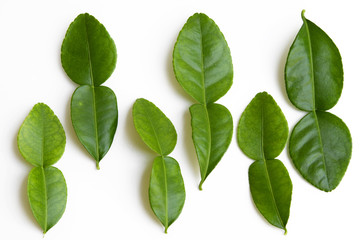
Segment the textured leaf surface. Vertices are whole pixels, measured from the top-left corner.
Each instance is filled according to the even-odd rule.
[[[305,179],[318,188],[325,191],[331,191],[337,187],[344,175],[350,160],[352,147],[352,142],[350,133],[344,122],[339,118],[328,112],[317,111],[308,113],[295,127],[291,135],[289,145],[290,151],[290,155],[296,167]]]
[[[104,86],[94,87],[88,85],[84,85],[77,88],[72,97],[71,104],[71,118],[74,129],[80,141],[97,162],[98,163],[105,155],[109,149],[112,143],[117,126],[118,118],[117,105],[116,96],[110,88]]]
[[[282,151],[286,144],[288,133],[288,125],[284,115],[279,107],[272,97],[265,92],[257,94],[245,109],[240,119],[238,127],[238,143],[242,151],[250,158],[255,160],[272,159],[276,158]]]
[[[133,119],[135,127],[144,142],[154,151],[163,156],[170,154],[173,150],[176,144],[177,140],[177,136],[176,131],[173,125],[170,120],[166,117],[164,113],[152,103],[145,99],[141,98],[136,100],[133,107]]]
[[[99,21],[89,14],[85,13],[86,14],[81,14],[73,21],[69,27],[63,42],[61,50],[61,57],[62,65],[69,78],[80,85],[88,84],[86,85],[98,86],[107,80],[115,69],[117,57],[116,47],[114,42],[105,28]]]
[[[233,72],[232,61],[229,48],[223,35],[214,21],[204,14],[197,13],[190,17],[179,34],[177,41],[174,48],[173,57],[173,66],[177,80],[187,93],[200,103],[204,104],[214,102],[224,95],[228,91],[232,84]]]
[[[221,105],[211,103],[206,107],[201,104],[195,104],[190,107],[192,130],[192,135],[201,171],[201,179],[200,187],[207,177],[219,162],[226,151],[232,139],[233,127],[233,122],[232,117],[228,109]]]
[[[249,167],[249,181],[251,194],[254,202],[257,208],[260,212],[267,220],[271,224],[286,231],[286,225],[289,217],[292,188],[292,183],[288,173],[281,161],[277,160],[269,160],[265,161],[256,161]]]
[[[40,103],[34,106],[24,121],[19,131],[17,140],[18,142],[18,147],[20,152],[25,159],[33,165],[39,167],[52,165],[58,161],[64,152],[65,148],[66,139],[64,130],[59,120],[51,109],[46,104]]]
[[[292,189],[292,184],[288,173],[284,165],[278,160],[274,160],[281,152],[285,146],[288,135],[288,125],[284,115],[272,96],[265,92],[257,94],[248,105],[241,116],[238,126],[237,138],[239,146],[245,155],[256,161],[249,167],[249,181],[252,198],[257,208],[269,223],[286,231],[286,225],[289,217]]]
[[[181,212],[185,201],[185,189],[184,184],[179,165],[176,160],[170,157],[157,157],[154,161],[150,180],[149,195],[150,204],[152,209],[165,228],[165,232],[167,232],[168,227],[177,219]]]
[[[35,218],[45,233],[57,223],[63,214],[65,210],[67,199],[67,189],[65,180],[63,175],[59,169],[49,166],[44,168],[40,167],[33,168],[29,175],[28,180],[28,196],[31,208]]]
[[[306,111],[319,110],[327,110],[333,107],[337,102],[341,94],[343,83],[343,71],[341,57],[339,51],[334,43],[326,33],[312,22],[306,19],[302,13],[303,24],[290,49],[285,69],[285,78],[287,94],[292,103],[298,108]]]

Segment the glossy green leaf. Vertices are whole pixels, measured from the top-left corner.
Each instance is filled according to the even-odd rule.
[[[281,153],[285,146],[287,139],[289,130],[288,129],[288,125],[284,115],[271,95],[270,95],[265,92],[257,94],[249,104],[241,116],[238,127],[238,143],[242,151],[250,158],[255,160],[272,159],[276,158]]]
[[[251,194],[254,202],[257,208],[267,221],[273,225],[286,231],[286,225],[289,217],[292,188],[292,183],[289,175],[285,167],[280,160],[255,161],[249,168],[249,181]]]
[[[252,198],[257,208],[269,223],[286,231],[286,225],[289,217],[292,189],[292,183],[288,173],[285,167],[280,161],[275,159],[281,152],[285,146],[288,135],[288,125],[285,117],[280,108],[272,97],[272,96],[264,92],[257,94],[248,105],[242,115],[239,122],[237,135],[239,147],[247,156],[256,161],[249,167],[249,181]]]
[[[65,210],[67,199],[67,189],[65,180],[63,175],[61,171],[54,167],[49,166],[44,168],[40,167],[33,168],[29,175],[28,180],[28,186],[27,188],[30,205],[35,218],[41,227],[44,233],[45,233],[57,223],[63,214]]]
[[[201,104],[195,104],[190,107],[192,131],[192,136],[196,151],[201,173],[201,182],[198,188],[202,189],[202,184],[219,162],[226,151],[232,139],[233,127],[233,122],[232,117],[227,108],[219,104],[210,103],[207,107]]]
[[[42,103],[38,103],[32,109],[20,128],[17,139],[19,150],[24,158],[29,162],[35,166],[30,173],[28,179],[28,197],[33,214],[35,218],[45,233],[56,224],[63,214],[65,209],[67,196],[67,189],[64,177],[60,170],[54,167],[50,166],[59,160],[63,153],[65,148],[66,139],[64,130],[59,120],[51,109],[46,105]]]
[[[223,35],[214,21],[204,14],[197,13],[190,17],[179,34],[177,41],[174,48],[173,57],[173,65],[176,77],[178,81],[185,91],[200,103],[205,104],[214,102],[224,95],[232,85],[233,73],[232,61],[229,48]]]
[[[104,86],[96,87],[92,87],[88,85],[84,85],[77,88],[72,97],[71,104],[71,117],[74,129],[80,141],[97,162],[97,165],[108,151],[112,143],[117,126],[118,118],[117,105],[116,96],[110,88]]]
[[[64,130],[59,120],[54,113],[46,104],[38,103],[33,108],[24,121],[19,131],[17,139],[19,151],[26,160],[36,167],[47,166],[54,164],[58,161],[64,152],[66,139]]]
[[[71,104],[71,114],[73,126],[80,141],[89,153],[95,159],[98,170],[100,161],[108,151],[112,143],[114,135],[116,131],[118,115],[116,97],[113,91],[107,87],[99,86],[107,80],[115,69],[117,57],[116,48],[114,42],[105,28],[99,21],[89,14],[81,14],[70,24],[63,42],[61,50],[61,59],[62,65],[69,78],[81,85],[75,91],[72,97]]]
[[[303,119],[298,122],[293,131],[290,138],[290,155],[296,167],[305,179],[318,188],[324,191],[331,191],[337,187],[344,175],[350,160],[352,147],[352,142],[349,130],[343,121],[334,115],[327,112],[317,111],[308,113]]]
[[[287,93],[292,103],[298,108],[309,112],[295,127],[290,138],[290,154],[295,166],[304,178],[313,185],[323,191],[330,191],[336,188],[344,175],[350,160],[352,146],[350,133],[348,129],[341,119],[329,113],[322,112],[333,107],[337,102],[341,95],[343,84],[343,71],[341,57],[338,49],[326,33],[313,23],[305,18],[303,10],[302,14],[303,24],[293,44],[290,49],[285,69],[285,78]]]
[[[164,113],[152,103],[145,99],[141,98],[136,100],[133,107],[133,118],[135,127],[144,142],[154,151],[163,156],[170,154],[173,150],[176,144],[177,138],[176,130],[170,120],[166,117]]]
[[[176,78],[179,83],[189,95],[190,95],[200,104],[195,104],[190,107],[192,131],[192,136],[198,160],[200,166],[201,178],[199,189],[202,189],[202,184],[221,159],[230,144],[233,126],[231,114],[225,107],[214,103],[226,93],[231,87],[233,80],[233,69],[230,51],[226,41],[220,30],[213,20],[203,13],[197,13],[189,18],[179,34],[173,53],[173,66]]]
[[[167,232],[168,227],[177,219],[181,212],[185,201],[185,189],[184,184],[179,165],[176,160],[170,157],[162,157],[160,156],[155,159],[153,163],[149,189],[149,198],[152,210],[161,222],[165,227],[165,232]]]
[[[303,10],[302,14],[303,24],[290,49],[285,68],[285,78],[287,94],[291,102],[298,108],[306,111],[319,110],[327,110],[333,107],[337,102],[341,94],[343,86],[343,71],[341,57],[339,51],[336,46],[327,34],[312,22],[305,18]]]
[[[117,57],[116,47],[114,42],[105,28],[97,19],[87,13],[83,14],[80,14],[71,24],[68,29],[61,48],[61,59],[62,65],[69,78],[80,85],[86,85],[99,86],[107,80],[115,69]]]

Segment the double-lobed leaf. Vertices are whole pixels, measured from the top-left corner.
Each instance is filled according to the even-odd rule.
[[[66,139],[64,130],[59,120],[50,108],[42,102],[34,106],[20,128],[17,139],[19,151],[26,160],[36,167],[31,170],[28,179],[28,184],[27,189],[30,206],[35,218],[45,233],[57,223],[63,214],[65,210],[67,199],[67,189],[65,180],[61,171],[51,165],[57,162],[64,152]]]
[[[339,99],[343,88],[343,70],[341,58],[339,50],[327,34],[312,22],[305,18],[303,10],[302,15],[303,24],[292,45],[289,52],[285,68],[285,80],[287,93],[290,100],[296,107],[302,110],[310,112],[296,125],[291,135],[289,144],[290,154],[295,166],[304,178],[316,187],[324,191],[330,191],[336,188],[344,175],[350,160],[352,144],[350,133],[345,124],[337,117],[324,111],[333,107]]]
[[[233,125],[230,112],[223,106],[214,103],[226,93],[231,87],[233,80],[233,68],[230,50],[224,37],[216,23],[206,15],[202,13],[196,13],[188,19],[186,23],[180,32],[173,52],[173,66],[175,75],[177,80],[187,93],[193,97],[198,103],[190,107],[192,131],[192,136],[196,152],[200,167],[201,177],[199,188],[202,189],[202,185],[206,178],[219,162],[226,151],[231,141]]]
[[[112,90],[106,87],[99,86],[108,79],[114,70],[116,65],[117,56],[115,43],[103,25],[96,19],[87,13],[78,16],[70,25],[62,44],[61,51],[61,59],[62,65],[69,78],[81,86],[76,89],[72,97],[71,106],[71,112],[72,122],[76,133],[80,141],[93,158],[96,160],[97,168],[99,168],[99,163],[108,151],[112,143],[117,126],[118,117],[116,96]]]
[[[183,179],[181,174],[180,167],[176,160],[170,157],[164,157],[160,156],[155,158],[152,168],[151,177],[150,176],[149,196],[150,204],[153,211],[158,218],[165,227],[165,234],[169,226],[177,219],[181,212],[184,205],[185,199],[185,189]]]
[[[249,167],[249,182],[251,194],[256,207],[269,223],[286,231],[286,225],[289,217],[292,191],[292,183],[288,173],[283,163],[275,158],[280,154],[285,146],[288,135],[288,125],[285,117],[281,110],[272,97],[265,92],[257,94],[249,104],[241,116],[238,126],[237,138],[240,149],[250,158],[256,161]]]
[[[202,189],[202,184],[219,162],[226,151],[231,141],[233,130],[233,122],[232,117],[228,109],[219,104],[211,103],[206,106],[199,104],[195,104],[190,107],[192,132],[192,136],[200,168],[201,176],[201,182],[198,188]]]
[[[135,101],[132,112],[134,125],[138,133],[144,142],[154,151],[160,155],[154,159],[152,167],[149,190],[149,199],[151,207],[154,213],[163,225],[165,226],[165,234],[169,226],[177,219],[181,212],[185,201],[185,188],[179,165],[176,160],[168,156],[173,150],[176,144],[177,138],[176,130],[171,122],[162,111],[151,102],[145,99],[141,98]]]

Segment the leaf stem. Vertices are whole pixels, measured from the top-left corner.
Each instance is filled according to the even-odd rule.
[[[96,161],[96,166],[97,170],[100,170],[99,161]]]

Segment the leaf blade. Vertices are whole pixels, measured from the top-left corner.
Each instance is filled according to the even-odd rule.
[[[292,191],[292,184],[288,173],[281,161],[274,159],[276,160],[256,161],[249,167],[249,181],[251,194],[254,202],[257,208],[267,221],[273,225],[286,231],[286,225],[289,217]]]
[[[99,86],[108,79],[114,70],[116,65],[117,56],[115,43],[114,42],[105,28],[97,19],[87,13],[78,15],[76,19],[71,23],[62,44],[61,51],[61,59],[62,65],[69,78],[79,85],[84,85]]]
[[[153,211],[157,217],[165,227],[165,232],[167,232],[168,227],[177,219],[181,212],[185,201],[185,189],[184,184],[179,165],[176,160],[170,157],[162,157],[160,156],[154,159],[150,180],[149,193],[149,199],[151,207]]]
[[[185,91],[200,103],[205,104],[216,101],[226,93],[231,88],[233,75],[232,61],[229,48],[223,35],[214,21],[204,14],[197,13],[190,17],[179,34],[177,41],[174,48],[173,57],[173,66],[176,78]]]
[[[65,180],[63,175],[59,169],[49,166],[44,168],[38,167],[33,168],[29,175],[28,180],[28,196],[30,205],[35,218],[45,233],[55,225],[59,220],[65,211],[67,199],[67,189]]]
[[[145,99],[141,98],[136,100],[134,104],[132,113],[133,117],[134,125],[137,131],[144,142],[153,150],[159,154],[163,156],[167,155],[171,153],[175,147],[177,140],[177,134],[175,128],[171,122],[162,111],[158,108],[151,102]]]
[[[54,164],[60,159],[63,154],[65,149],[66,139],[64,130],[59,120],[52,110],[47,105],[42,103],[38,103],[33,108],[28,115],[21,126],[17,137],[18,147],[21,154],[24,158],[26,160],[36,167],[47,166]]]
[[[332,191],[338,186],[345,173],[351,157],[352,143],[350,132],[345,124],[341,119],[328,112],[317,111],[308,113],[304,118],[300,120],[294,128],[289,141],[290,156],[296,168],[306,180],[316,187],[324,191]]]
[[[320,28],[315,24],[305,18],[302,12],[303,24],[290,49],[285,67],[285,80],[287,93],[290,100],[297,108],[307,111],[320,110],[327,110],[333,107],[337,102],[341,94],[343,86],[343,71],[341,57],[338,49],[329,36]]]
[[[80,141],[87,150],[94,158],[98,164],[106,154],[110,148],[116,131],[118,119],[117,103],[116,96],[110,88],[104,86],[94,87],[88,85],[84,85],[77,88],[73,94],[71,101],[71,118],[74,129]]]

